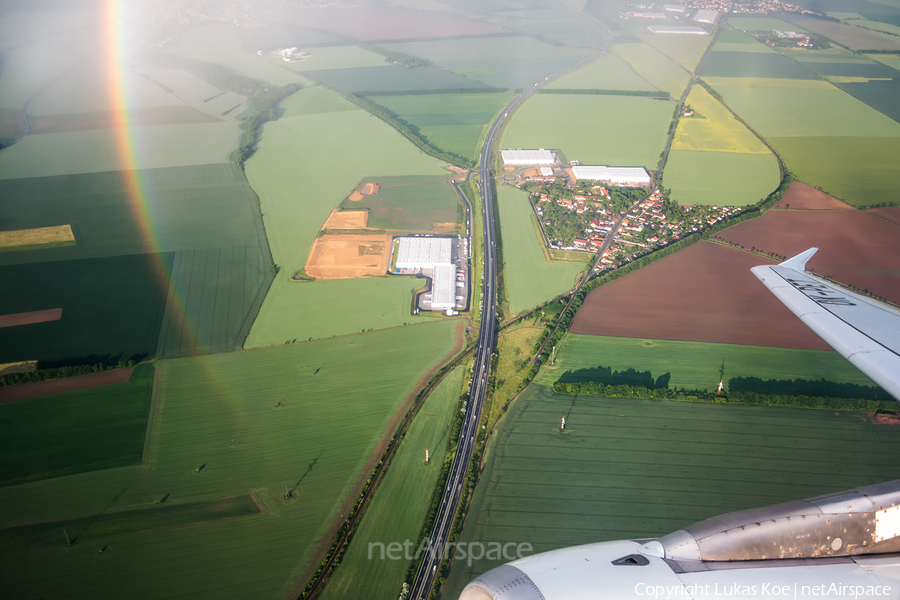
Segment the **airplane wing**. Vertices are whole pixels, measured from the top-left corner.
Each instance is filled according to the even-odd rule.
[[[896,399],[900,401],[900,311],[888,305],[852,292],[813,275],[805,270],[805,265],[818,249],[810,249],[777,265],[756,266],[750,270],[775,296],[820,337]]]

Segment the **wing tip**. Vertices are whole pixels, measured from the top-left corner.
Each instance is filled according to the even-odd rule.
[[[780,263],[779,266],[793,269],[802,273],[805,270],[806,264],[813,255],[818,251],[818,247],[812,247],[805,251]]]

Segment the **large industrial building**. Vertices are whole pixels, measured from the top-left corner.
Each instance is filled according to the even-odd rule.
[[[703,36],[710,35],[709,32],[700,27],[690,26],[648,26],[648,28],[653,34],[668,35],[688,35]]]
[[[707,24],[714,24],[718,22],[721,16],[718,11],[706,10],[698,10],[692,19],[696,22]]]
[[[431,308],[436,309],[451,309],[456,306],[455,291],[455,276],[456,268],[453,262],[452,238],[430,237],[401,237],[399,241],[397,252],[396,272],[412,274],[421,272],[432,277],[432,289]]]
[[[644,187],[651,184],[651,179],[649,174],[646,169],[639,167],[619,167],[597,166],[575,166],[571,169],[576,180],[581,180],[602,181],[614,185]]]
[[[509,149],[507,150],[501,150],[501,155],[505,166],[525,166],[548,165],[556,164],[556,156],[552,151],[543,149],[531,150],[515,150]]]

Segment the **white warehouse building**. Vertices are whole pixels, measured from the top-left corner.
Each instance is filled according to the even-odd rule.
[[[452,239],[436,237],[400,237],[397,251],[396,270],[400,272],[432,271],[432,294],[431,307],[437,309],[448,309],[456,306],[454,278],[456,270],[452,260]]]
[[[571,169],[576,180],[582,180],[601,181],[616,185],[645,187],[651,183],[651,179],[647,170],[641,167],[619,167],[597,166],[575,166]]]
[[[501,155],[505,166],[518,166],[551,165],[556,163],[556,156],[552,151],[543,149],[531,150],[518,150],[508,149],[506,150],[501,150]]]
[[[692,19],[696,22],[707,24],[714,24],[718,22],[720,18],[720,14],[718,11],[706,10],[698,10]]]

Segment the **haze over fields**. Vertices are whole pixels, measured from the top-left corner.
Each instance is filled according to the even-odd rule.
[[[0,3],[0,586],[9,598],[408,598],[419,558],[378,554],[385,545],[418,548],[431,532],[465,423],[481,401],[472,382],[477,355],[486,343],[490,370],[454,537],[467,542],[530,543],[535,552],[588,542],[655,537],[718,514],[899,478],[900,427],[877,424],[870,413],[896,404],[784,308],[748,271],[817,246],[811,270],[872,297],[900,304],[900,160],[900,2],[860,0],[683,0],[683,5],[607,0],[5,0]],[[437,564],[433,597],[455,598],[469,580],[506,560],[490,557]],[[498,333],[481,340],[491,321],[484,305],[496,267]],[[496,120],[503,120],[490,154],[491,181],[481,175],[484,142]],[[497,265],[485,247],[485,226],[495,232]],[[483,222],[483,190],[490,190],[493,223]],[[721,11],[713,23],[694,20],[698,9]],[[520,163],[507,149],[539,151]]]

